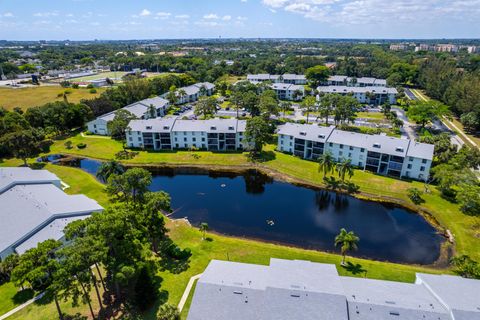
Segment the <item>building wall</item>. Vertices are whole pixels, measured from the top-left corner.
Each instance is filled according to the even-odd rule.
[[[107,126],[107,121],[98,118],[96,119],[91,121],[87,123],[87,127],[89,132],[100,135],[109,135],[108,129]]]
[[[363,169],[365,168],[367,153],[367,151],[363,148],[333,143],[328,143],[327,141],[325,148],[325,152],[330,152],[336,161],[339,162],[343,159],[347,159],[351,160],[352,165],[359,167]]]
[[[423,159],[412,157],[407,156],[404,162],[402,169],[402,176],[419,180],[424,180],[428,178],[432,162],[431,160]]]

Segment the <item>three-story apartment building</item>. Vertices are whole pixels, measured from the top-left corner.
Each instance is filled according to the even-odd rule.
[[[433,157],[434,146],[430,144],[419,143],[412,140],[390,137],[383,135],[370,135],[338,130],[333,127],[321,127],[317,125],[308,125],[288,123],[278,129],[278,150],[284,152],[293,154],[301,158],[315,160],[325,153],[330,153],[337,162],[347,159],[355,166],[365,170],[384,175],[421,180],[428,179]]]

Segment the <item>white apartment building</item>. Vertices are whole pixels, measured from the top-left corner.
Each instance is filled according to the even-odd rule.
[[[319,100],[321,100],[322,93],[326,94],[330,94],[351,95],[356,98],[359,103],[380,105],[388,101],[391,105],[396,103],[396,96],[398,92],[395,88],[383,87],[359,87],[339,86],[331,85],[329,86],[319,86],[317,89],[319,93]]]
[[[300,85],[291,84],[285,83],[273,83],[270,87],[274,90],[279,100],[283,100],[298,101],[302,100],[305,95],[305,90],[304,86]]]
[[[329,77],[327,81],[328,86],[336,86],[359,87],[387,87],[386,79],[380,79],[369,77],[359,77],[359,78],[340,75],[335,75]]]
[[[207,82],[198,83],[185,87],[179,88],[176,93],[178,99],[176,104],[181,104],[195,102],[203,95],[209,96],[213,95],[215,89],[215,85],[211,83]],[[166,98],[169,93],[165,93],[162,97]],[[182,90],[184,93],[182,96]],[[204,91],[204,93],[201,92]]]
[[[155,117],[160,117],[164,116],[169,105],[168,101],[160,97],[155,97],[136,102],[123,108],[122,109],[130,112],[140,119],[144,119],[153,118],[148,109],[152,106],[155,108],[156,112]],[[87,127],[89,132],[100,135],[109,135],[107,124],[114,119],[117,110],[112,112],[105,114],[87,123]]]
[[[383,135],[370,135],[338,130],[333,127],[322,127],[314,125],[287,123],[279,128],[277,149],[282,152],[290,153],[301,158],[315,160],[325,153],[330,153],[337,162],[348,158],[354,166],[379,174],[405,178],[410,178],[424,181],[428,179],[433,157],[434,145],[419,143],[412,140],[390,137]]]
[[[132,120],[126,132],[127,146],[131,148],[140,148],[158,150],[188,149],[193,148],[215,151],[232,151],[244,149],[244,135],[246,124],[246,120],[228,119],[192,120],[180,120],[176,118],[138,120]]]
[[[247,81],[254,83],[269,81],[273,82],[274,83],[285,83],[297,85],[303,85],[307,84],[307,80],[305,76],[304,75],[290,74],[279,75],[261,74],[250,74],[248,75],[247,76]]]

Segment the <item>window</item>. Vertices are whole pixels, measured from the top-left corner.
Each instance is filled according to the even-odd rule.
[[[362,147],[360,151],[363,153],[365,151],[364,147],[363,149]]]
[[[349,148],[349,150],[353,151],[351,150],[355,149],[351,146]]]
[[[339,156],[342,156],[343,154],[343,152],[341,151],[339,151]]]
[[[333,145],[333,143],[330,142],[329,145],[331,148]]]
[[[407,169],[412,169],[412,164],[408,164],[407,167]]]
[[[141,137],[140,137],[138,137],[138,141],[140,141],[141,143],[142,139]]]
[[[342,149],[343,149],[343,144],[340,144],[339,148]]]
[[[427,163],[427,160],[426,159],[422,159],[422,163],[425,164]]]
[[[176,139],[178,138],[176,137],[174,138],[175,142],[179,140]]]
[[[185,138],[184,136],[184,142],[188,141],[187,140],[186,136]]]
[[[205,138],[202,138],[201,141],[204,142],[205,142]]]
[[[363,157],[365,156],[361,155],[360,154],[359,159],[363,160],[365,158]]]
[[[96,124],[94,124],[94,128],[97,128]]]
[[[176,148],[179,148],[179,144],[177,143],[175,144]]]
[[[283,145],[283,139],[280,144]]]
[[[133,141],[132,137],[129,137],[129,141]]]
[[[421,166],[420,169],[420,171],[423,171],[421,172],[425,171],[425,167],[423,166]]]
[[[412,162],[413,161],[413,157],[409,157],[409,161]]]
[[[358,165],[359,167],[363,167],[363,162],[359,162]]]
[[[352,153],[349,153],[348,156],[350,159],[352,157]]]
[[[196,138],[194,136],[192,139],[193,142],[196,142]]]

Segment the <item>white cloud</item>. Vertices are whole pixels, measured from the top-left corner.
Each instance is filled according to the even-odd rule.
[[[233,18],[229,15],[226,15],[222,17],[222,20],[225,21],[229,21]]]
[[[159,17],[163,18],[167,18],[171,16],[171,13],[167,12],[158,12],[156,15]]]
[[[216,14],[210,13],[212,14],[207,14],[203,16],[203,20],[204,19],[210,20],[219,19],[219,16]]]
[[[48,17],[57,16],[59,15],[58,11],[53,11],[51,12],[38,12],[33,14],[33,16],[38,17]]]
[[[248,1],[246,0],[240,0],[240,2],[245,3]]]
[[[387,1],[383,0],[262,0],[262,3],[271,11],[282,10],[292,13],[301,15],[309,19],[341,25],[385,23],[392,23],[432,21],[444,22],[447,19],[477,19],[480,14],[480,0],[391,0]]]
[[[13,13],[9,12],[5,12],[3,15],[0,15],[1,16],[10,18],[8,17],[14,17]]]
[[[182,14],[180,15],[176,15],[175,18],[178,19],[189,19],[190,17],[190,16],[186,14]]]
[[[248,18],[243,16],[237,16],[236,20],[237,19],[239,21],[244,21],[248,20]]]
[[[143,9],[139,15],[142,16],[150,16],[151,14],[151,12],[149,10],[145,9]]]

